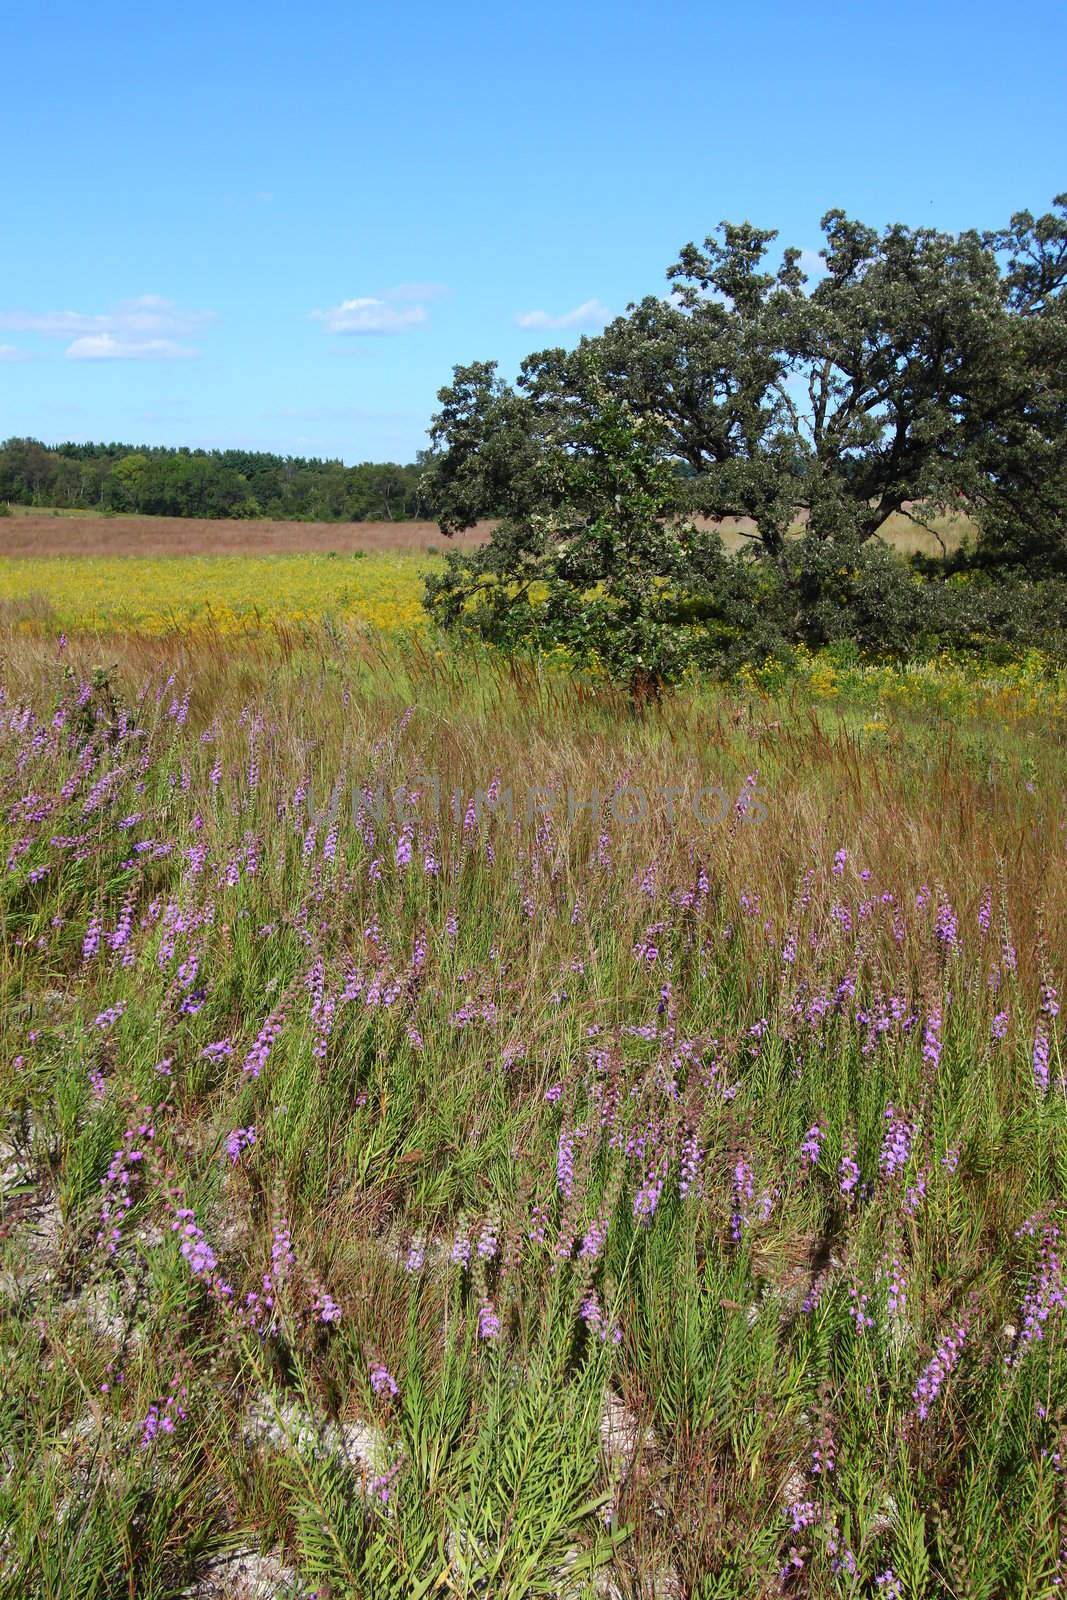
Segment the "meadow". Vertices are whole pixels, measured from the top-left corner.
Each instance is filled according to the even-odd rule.
[[[0,563],[0,606],[11,621],[104,632],[129,630],[156,635],[200,629],[224,636],[256,630],[271,622],[316,623],[327,616],[390,632],[421,630],[425,620],[420,601],[422,573],[430,557],[410,553],[382,554],[217,555],[144,558],[113,556],[28,558]]]
[[[406,551],[463,547],[486,540],[494,525],[491,519],[478,522],[472,528],[445,538],[434,520],[330,521],[164,516],[74,508],[33,507],[8,502],[0,514],[0,550],[4,555],[115,554],[143,556],[165,554],[203,554],[215,550],[234,553],[375,550]],[[896,513],[886,523],[886,540],[904,554],[920,551],[931,555],[956,548],[964,538],[974,539],[977,526],[965,515],[948,511],[921,523],[908,514]],[[743,532],[752,532],[753,523],[744,517],[727,517],[716,522],[729,549],[739,548]],[[799,533],[806,523],[802,512],[792,530]]]
[[[333,620],[278,617],[256,630],[59,629],[46,618],[6,622],[0,635],[0,772],[4,858],[0,1035],[0,1594],[5,1597],[580,1596],[1054,1596],[1067,1576],[1067,1359],[1061,1236],[1067,1212],[1067,1110],[1058,999],[1067,934],[1064,687],[1036,663],[984,674],[934,666],[908,676],[813,660],[803,672],[690,688],[639,715],[609,690]],[[76,622],[77,591],[48,582],[56,617]],[[159,609],[150,562],[135,569],[147,616]]]
[[[0,515],[0,557],[45,559],[70,556],[147,558],[220,555],[406,554],[423,554],[452,547],[467,548],[487,538],[491,524],[483,523],[446,541],[436,523],[423,521],[349,522],[288,521],[272,519],[229,519],[96,513],[77,509],[42,509],[11,504],[7,516]]]
[[[226,634],[260,628],[266,622],[316,622],[326,616],[388,632],[416,632],[426,625],[420,602],[423,574],[451,548],[470,549],[488,538],[492,523],[483,523],[448,541],[432,522],[318,523],[197,519],[43,511],[17,506],[0,523],[0,613],[7,621],[104,631],[115,629],[159,634],[202,627]],[[954,548],[971,527],[961,518],[939,517],[928,532],[898,515],[888,530],[889,543],[904,553]],[[744,519],[729,519],[719,526],[727,548],[737,549],[745,542]]]

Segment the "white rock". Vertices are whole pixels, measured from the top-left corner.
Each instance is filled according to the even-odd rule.
[[[651,1428],[642,1429],[638,1420],[622,1399],[609,1389],[605,1397],[600,1423],[600,1435],[603,1449],[610,1465],[620,1469],[624,1476],[629,1472],[638,1453],[654,1451],[656,1446],[655,1436]]]
[[[250,1550],[217,1558],[197,1583],[182,1593],[190,1600],[302,1600],[311,1593],[300,1581],[297,1573],[272,1554]]]
[[[339,1458],[360,1475],[366,1477],[381,1471],[385,1452],[385,1437],[370,1423],[354,1422],[338,1425],[325,1419],[316,1418],[292,1400],[272,1401],[269,1396],[261,1395],[252,1401],[246,1410],[242,1425],[242,1437],[247,1447],[254,1448],[265,1445],[281,1452],[294,1448],[317,1459]]]

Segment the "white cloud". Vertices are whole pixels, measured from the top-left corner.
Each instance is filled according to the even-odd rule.
[[[613,313],[595,296],[567,312],[554,316],[542,310],[533,310],[516,314],[515,321],[519,327],[527,329],[565,329],[600,330],[612,319]]]
[[[338,305],[309,313],[313,320],[319,320],[330,334],[364,337],[393,336],[407,333],[429,321],[426,303],[438,299],[447,292],[444,286],[431,283],[409,283],[400,285],[373,296],[363,296],[342,300]]]
[[[30,359],[30,353],[17,347],[6,344],[0,344],[0,363],[13,363]]]
[[[70,359],[180,359],[197,353],[179,340],[197,333],[214,319],[212,313],[180,310],[172,301],[153,293],[120,302],[113,310],[95,315],[70,310],[39,312],[20,310],[0,311],[0,328],[71,341],[65,353]]]
[[[81,336],[72,342],[64,353],[67,359],[87,361],[104,360],[169,360],[195,357],[198,353],[193,347],[184,346],[173,340],[156,338],[143,339],[119,338],[109,332]]]

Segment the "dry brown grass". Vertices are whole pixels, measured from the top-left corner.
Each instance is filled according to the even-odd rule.
[[[0,522],[0,557],[103,556],[277,555],[326,552],[407,553],[471,547],[487,539],[490,524],[484,523],[453,540],[445,540],[434,522],[407,522],[320,523],[259,520],[226,520],[138,516],[72,515],[45,510],[27,510]]]
[[[322,523],[261,520],[223,520],[122,515],[115,516],[13,507],[14,516],[0,520],[0,557],[123,556],[275,555],[324,552],[409,553],[471,548],[486,541],[494,524],[487,520],[454,539],[445,539],[433,521],[405,522]],[[974,527],[965,517],[947,515],[934,519],[931,532],[900,514],[887,523],[887,542],[903,553],[940,554],[942,540],[949,551]],[[744,518],[725,518],[719,525],[725,545],[732,551],[751,546],[751,524]]]

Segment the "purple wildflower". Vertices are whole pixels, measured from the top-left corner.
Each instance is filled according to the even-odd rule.
[[[292,1249],[290,1231],[288,1221],[282,1217],[274,1226],[272,1232],[272,1247],[271,1251],[272,1269],[275,1281],[282,1279],[295,1262],[295,1255]]]
[[[934,1354],[918,1379],[912,1397],[916,1402],[916,1414],[919,1422],[925,1422],[940,1393],[945,1380],[957,1364],[967,1333],[967,1325],[965,1320],[945,1333],[937,1346]]]
[[[1054,1314],[1062,1314],[1067,1307],[1067,1287],[1059,1254],[1060,1230],[1056,1224],[1047,1221],[1043,1226],[1037,1267],[1030,1279],[1022,1302],[1020,1314],[1021,1327],[1016,1350],[1009,1358],[1009,1365],[1017,1365],[1028,1346],[1043,1339],[1046,1326]],[[1017,1236],[1033,1234],[1036,1230],[1036,1222],[1032,1220],[1018,1230]]]
[[[253,1124],[246,1127],[238,1127],[228,1134],[226,1142],[226,1151],[232,1163],[236,1163],[244,1150],[254,1145],[256,1137],[256,1129]]]
[[[977,918],[980,931],[984,934],[988,933],[991,923],[992,894],[991,889],[987,887],[983,892]]]
[[[934,1071],[939,1065],[942,1047],[941,1033],[942,1029],[942,1012],[940,1006],[935,1005],[929,1012],[924,1027],[922,1052],[923,1058]]]
[[[820,1516],[820,1510],[816,1503],[809,1501],[799,1501],[789,1505],[785,1509],[785,1515],[790,1519],[793,1533],[799,1532],[817,1522]]]
[[[849,1289],[850,1304],[849,1313],[854,1321],[857,1333],[862,1333],[866,1330],[873,1329],[875,1325],[874,1320],[869,1314],[868,1309],[869,1298],[868,1294],[860,1291],[854,1283]]]
[[[83,961],[90,961],[96,954],[99,946],[102,929],[101,919],[94,913],[90,919],[83,942],[82,951]]]
[[[842,1157],[838,1165],[839,1188],[841,1193],[847,1197],[851,1197],[857,1186],[860,1176],[860,1170],[852,1154],[846,1152]]]
[[[325,1289],[319,1288],[316,1293],[312,1308],[312,1313],[315,1319],[325,1324],[329,1324],[340,1321],[342,1315],[341,1308]]]
[[[569,1199],[573,1190],[574,1180],[574,1151],[575,1133],[564,1128],[559,1135],[557,1150],[557,1181],[558,1187],[564,1198]]]
[[[887,1287],[886,1294],[886,1310],[890,1319],[902,1319],[906,1311],[907,1299],[907,1288],[905,1274],[898,1258],[895,1253],[891,1258],[885,1271]]]
[[[622,1337],[621,1330],[617,1324],[610,1326],[606,1323],[596,1290],[590,1290],[581,1303],[579,1314],[589,1332],[596,1335],[602,1343],[620,1344]]]
[[[806,1132],[800,1148],[800,1156],[802,1167],[806,1172],[814,1167],[819,1160],[824,1133],[817,1121]]]
[[[605,1243],[608,1230],[608,1221],[604,1218],[597,1218],[592,1222],[587,1230],[579,1251],[580,1258],[596,1260],[602,1252]]]
[[[646,1224],[651,1222],[657,1207],[664,1185],[664,1176],[662,1171],[647,1173],[644,1180],[638,1189],[633,1204],[633,1214],[636,1219]]]
[[[491,1302],[487,1301],[480,1309],[478,1319],[478,1335],[480,1340],[485,1341],[495,1340],[501,1332],[501,1322]]]
[[[185,1419],[187,1413],[183,1403],[187,1396],[187,1388],[174,1377],[169,1395],[162,1402],[151,1404],[142,1424],[140,1448],[147,1449],[155,1442],[159,1434],[173,1434],[179,1422]]]
[[[398,1386],[396,1380],[381,1361],[376,1361],[370,1364],[369,1373],[371,1386],[374,1393],[379,1397],[385,1395],[395,1397],[398,1392]]]
[[[189,1208],[180,1208],[175,1211],[175,1220],[172,1224],[172,1231],[180,1232],[182,1237],[180,1251],[195,1276],[211,1276],[217,1264],[217,1259],[196,1221],[194,1212]]]
[[[685,1199],[691,1194],[699,1196],[700,1190],[700,1170],[703,1159],[703,1152],[698,1136],[691,1132],[686,1136],[682,1146],[680,1158],[679,1193],[681,1198]]]
[[[905,1167],[909,1159],[915,1131],[913,1125],[900,1116],[891,1102],[887,1105],[884,1115],[886,1126],[879,1161],[880,1170],[886,1181],[890,1180]]]

